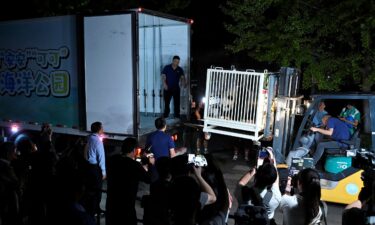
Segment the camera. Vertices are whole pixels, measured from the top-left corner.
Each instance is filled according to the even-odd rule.
[[[314,168],[314,162],[312,158],[308,158],[304,157],[306,158],[292,158],[291,165],[290,167],[288,176],[291,178],[291,185],[290,183],[291,189],[292,190],[288,191],[294,194],[298,185],[298,175],[301,170],[308,168]]]
[[[368,170],[374,170],[375,168],[375,154],[372,152],[364,150],[360,151],[357,151],[355,157],[354,157],[352,162],[352,166],[358,169],[361,169],[365,171]]]
[[[258,151],[257,168],[262,165],[266,162],[270,162],[269,157],[270,156],[269,153],[265,147],[261,148],[259,146]]]
[[[364,185],[359,195],[359,200],[364,201],[370,199],[373,194],[372,187],[375,180],[375,155],[373,152],[367,151],[357,151],[356,155],[353,159],[352,162],[352,166],[355,168],[364,170],[363,171],[361,177],[362,180]]]
[[[151,153],[151,148],[152,146],[147,147],[149,148],[143,148],[145,149],[140,148],[136,148],[135,151],[135,155],[136,161],[142,164],[142,165],[146,165],[150,163],[149,158],[153,157],[154,156],[152,152]]]
[[[202,155],[188,154],[188,164],[191,164],[197,167],[203,167],[208,165],[206,158]]]

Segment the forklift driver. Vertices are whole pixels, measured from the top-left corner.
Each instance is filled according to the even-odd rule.
[[[326,125],[326,129],[325,129],[314,127],[309,128],[314,132],[318,132],[331,138],[331,141],[323,141],[319,143],[318,144],[316,150],[313,155],[314,163],[315,166],[323,154],[325,149],[332,148],[347,148],[348,146],[340,141],[345,141],[350,139],[350,132],[348,126],[342,121],[329,115],[325,115],[322,119],[322,122],[325,127]]]

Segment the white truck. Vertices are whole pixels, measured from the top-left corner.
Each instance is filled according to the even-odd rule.
[[[73,15],[0,22],[0,124],[6,136],[8,128],[32,130],[39,130],[42,123],[52,124],[54,132],[75,135],[86,135],[92,122],[101,121],[104,125],[107,138],[121,139],[125,136],[141,136],[154,129],[154,119],[163,112],[163,94],[161,82],[161,72],[164,66],[171,63],[173,55],[179,55],[181,59],[180,64],[188,81],[190,72],[190,31],[192,20],[177,17],[143,9],[136,9],[120,12],[97,15]],[[190,106],[188,101],[181,102],[181,115],[188,115]],[[190,94],[188,89],[183,89],[181,98],[186,99]]]

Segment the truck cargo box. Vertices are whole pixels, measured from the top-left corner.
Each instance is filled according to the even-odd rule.
[[[80,135],[85,135],[90,128],[90,124],[95,121],[102,121],[109,137],[117,139],[126,136],[139,136],[147,133],[154,129],[154,119],[162,114],[164,106],[160,74],[164,66],[170,64],[174,55],[180,55],[180,66],[185,70],[185,76],[189,81],[190,65],[190,21],[186,19],[151,11],[137,9],[114,14],[62,16],[0,22],[0,112],[1,126],[9,127],[15,124],[22,129],[38,130],[41,123],[51,123],[56,132]],[[188,115],[189,105],[187,100],[181,103],[181,115]],[[183,99],[188,99],[190,89],[186,88],[181,91]]]

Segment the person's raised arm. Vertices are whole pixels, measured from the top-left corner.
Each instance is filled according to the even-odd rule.
[[[193,167],[194,169],[194,173],[197,178],[200,185],[202,189],[202,191],[208,194],[208,199],[206,205],[211,204],[215,202],[216,202],[216,196],[213,190],[209,184],[204,180],[201,174],[202,167]]]
[[[239,183],[240,186],[246,186],[255,174],[256,173],[254,168],[251,169],[244,175],[243,176],[240,180]]]
[[[277,177],[274,183],[273,182],[273,186],[279,187],[279,175],[277,169],[276,161],[272,150],[267,148],[267,152],[268,152],[271,163],[273,163],[274,166],[277,172]]]

